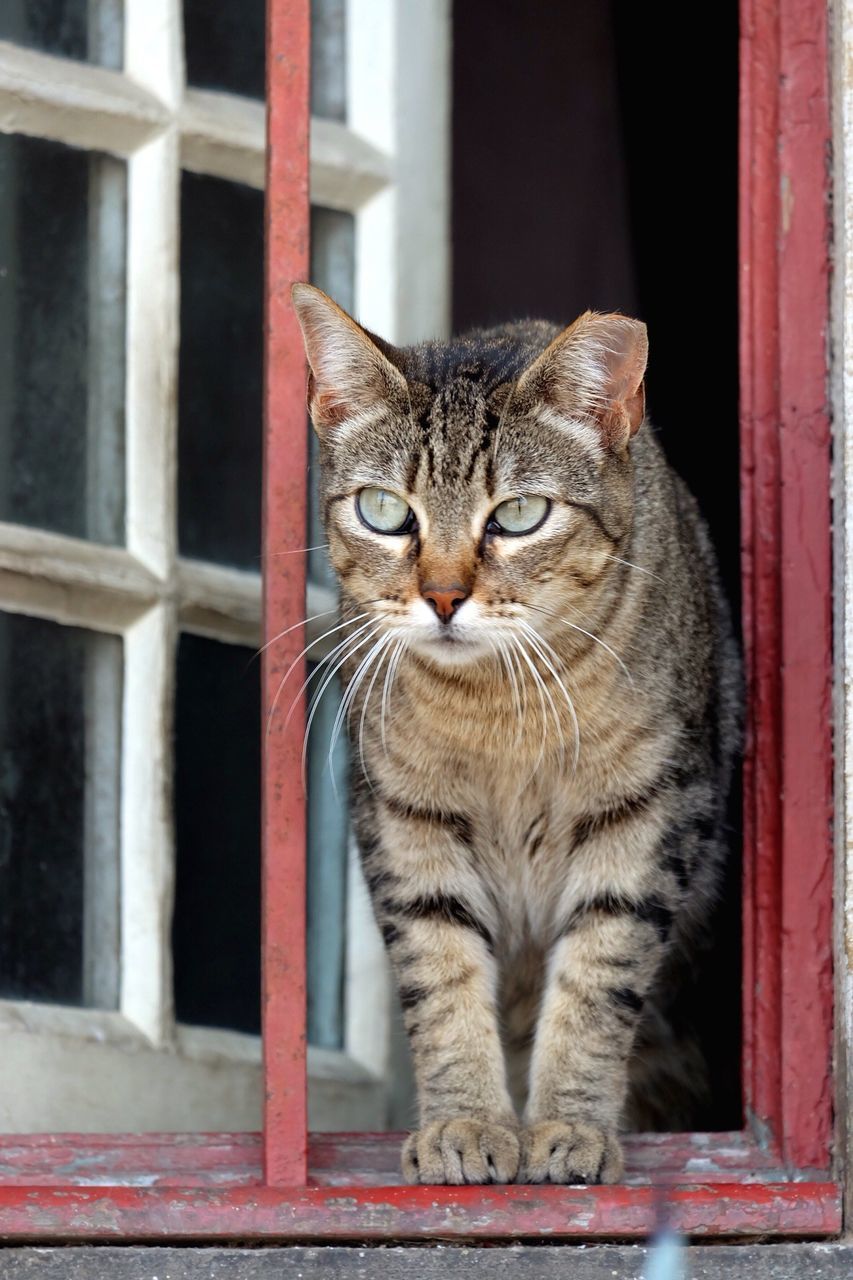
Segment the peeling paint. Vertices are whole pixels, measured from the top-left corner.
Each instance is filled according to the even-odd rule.
[[[783,236],[787,236],[790,230],[793,210],[794,198],[792,183],[788,174],[782,174],[780,182],[781,227]]]

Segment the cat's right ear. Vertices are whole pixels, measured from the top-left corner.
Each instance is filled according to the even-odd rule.
[[[408,401],[407,385],[402,374],[379,348],[368,333],[322,291],[308,284],[299,283],[292,285],[291,296],[301,328],[310,371],[308,389],[308,408],[318,435],[325,437],[385,402],[404,407]]]
[[[517,395],[546,402],[559,413],[587,422],[594,426],[602,444],[618,453],[623,452],[642,424],[645,414],[644,378],[648,354],[648,341],[645,323],[619,314],[600,314],[587,311],[555,338],[540,356],[525,370],[517,385]]]

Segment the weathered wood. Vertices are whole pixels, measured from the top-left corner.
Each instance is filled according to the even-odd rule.
[[[219,1188],[261,1184],[262,1147],[259,1133],[221,1133],[59,1134],[39,1133],[0,1139],[0,1185],[59,1186],[85,1185],[214,1187]],[[697,1134],[632,1134],[625,1140],[627,1185],[685,1186],[701,1178],[703,1185],[732,1182],[742,1178],[754,1182],[783,1182],[786,1176],[769,1155],[742,1133]],[[401,1183],[400,1155],[403,1134],[314,1133],[309,1136],[308,1174],[311,1186],[392,1187]],[[316,1052],[309,1049],[309,1068],[315,1081],[323,1074]],[[354,1067],[353,1085],[369,1081],[367,1074]],[[363,1107],[366,1119],[372,1109],[367,1096]]]
[[[744,788],[744,1090],[747,1107],[792,1168],[826,1168],[832,1130],[832,823],[830,481],[830,448],[827,376],[829,237],[829,140],[826,9],[825,0],[741,0],[740,227],[740,350],[743,625],[747,662],[749,723]]]
[[[493,1280],[620,1280],[646,1280],[652,1251],[641,1245],[559,1246],[489,1248],[439,1245],[428,1247],[297,1247],[254,1250],[167,1248],[162,1247],[10,1249],[0,1254],[3,1280],[162,1280],[342,1280],[451,1280],[488,1275]],[[683,1256],[684,1280],[799,1280],[847,1280],[853,1272],[853,1246],[839,1243],[745,1246],[691,1246]]]
[[[686,1236],[736,1239],[769,1235],[792,1238],[836,1236],[841,1230],[840,1193],[836,1183],[788,1183],[765,1184],[723,1183],[668,1187],[665,1197],[654,1187],[474,1186],[453,1187],[435,1186],[251,1186],[226,1189],[175,1187],[37,1187],[23,1185],[0,1187],[0,1240],[13,1245],[48,1236],[77,1242],[160,1241],[230,1242],[236,1239],[261,1242],[426,1240],[495,1241],[613,1239],[644,1240],[654,1233],[664,1201],[669,1224]]]

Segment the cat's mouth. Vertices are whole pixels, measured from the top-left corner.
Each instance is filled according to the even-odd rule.
[[[411,647],[424,657],[442,665],[460,665],[470,663],[487,656],[492,650],[483,626],[484,619],[480,617],[479,606],[470,599],[463,604],[455,616],[445,621],[440,620],[422,599],[416,599],[409,605],[408,620],[410,629],[409,640]]]
[[[425,633],[418,627],[411,641],[412,646],[422,655],[443,665],[457,665],[468,664],[487,656],[491,651],[487,640],[481,635],[469,628],[456,627],[453,623]]]

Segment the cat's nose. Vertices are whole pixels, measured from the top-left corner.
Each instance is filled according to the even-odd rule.
[[[438,587],[431,584],[426,584],[421,591],[423,598],[430,603],[440,620],[446,624],[450,621],[455,611],[468,596],[468,592],[458,586]]]

